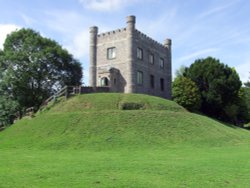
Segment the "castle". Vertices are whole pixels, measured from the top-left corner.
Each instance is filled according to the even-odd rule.
[[[90,28],[90,52],[89,85],[94,88],[104,86],[109,87],[109,92],[136,93],[140,93],[158,96],[169,99],[171,98],[171,79],[172,75],[171,70],[171,39],[166,39],[162,45],[136,29],[135,26],[136,20],[135,16],[127,16],[127,27],[105,33],[98,33],[98,27],[94,26]]]

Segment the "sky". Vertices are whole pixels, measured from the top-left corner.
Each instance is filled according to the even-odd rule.
[[[72,54],[81,62],[84,69],[84,83],[88,86],[89,52],[89,27],[94,26],[98,26],[100,32],[106,32],[126,27],[126,17],[130,15],[136,15],[136,28],[157,41],[162,43],[167,38],[172,38],[172,69],[173,75],[182,65],[189,66],[197,59],[211,56],[236,69],[239,74],[241,81],[245,82],[250,79],[250,1],[248,0],[9,0],[0,0],[0,49],[3,49],[3,44],[7,34],[21,28],[30,28],[38,32],[43,36],[55,40]]]

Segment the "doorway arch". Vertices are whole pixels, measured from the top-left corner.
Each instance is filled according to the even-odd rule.
[[[109,81],[107,77],[102,77],[101,80],[101,86],[109,86]]]

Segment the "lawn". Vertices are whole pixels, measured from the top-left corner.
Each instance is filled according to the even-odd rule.
[[[171,187],[185,188],[190,187],[250,187],[250,132],[246,130],[232,126],[228,126],[204,116],[190,113],[173,102],[158,98],[142,95],[108,94],[94,94],[77,96],[65,101],[58,102],[39,113],[33,118],[24,118],[0,133],[0,188],[65,187],[121,187],[125,188],[132,187],[138,188],[143,187]]]
[[[250,183],[249,173],[250,175],[250,150],[249,146],[243,145],[238,146],[222,148],[187,148],[183,147],[177,148],[167,148],[163,150],[152,149],[144,150],[124,150],[98,151],[70,150],[41,150],[16,149],[1,149],[0,176],[1,188],[26,187],[133,187],[137,188],[142,187],[235,187],[249,187]]]

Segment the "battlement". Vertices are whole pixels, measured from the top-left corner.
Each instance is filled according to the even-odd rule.
[[[157,46],[163,48],[167,48],[163,45],[165,44],[162,44],[155,40],[145,34],[138,30],[135,30],[137,35],[142,39],[148,40],[148,41]]]
[[[140,31],[136,29],[135,30],[135,34],[142,39],[144,39],[159,47],[164,48],[166,48],[165,44],[163,44],[153,39]],[[97,37],[100,38],[111,37],[116,35],[119,34],[126,32],[127,32],[127,28],[122,28],[115,30],[102,33],[98,34]]]
[[[126,32],[126,28],[123,28],[119,29],[107,32],[98,34],[97,37],[99,38],[103,37],[110,36],[118,34],[125,32]]]

